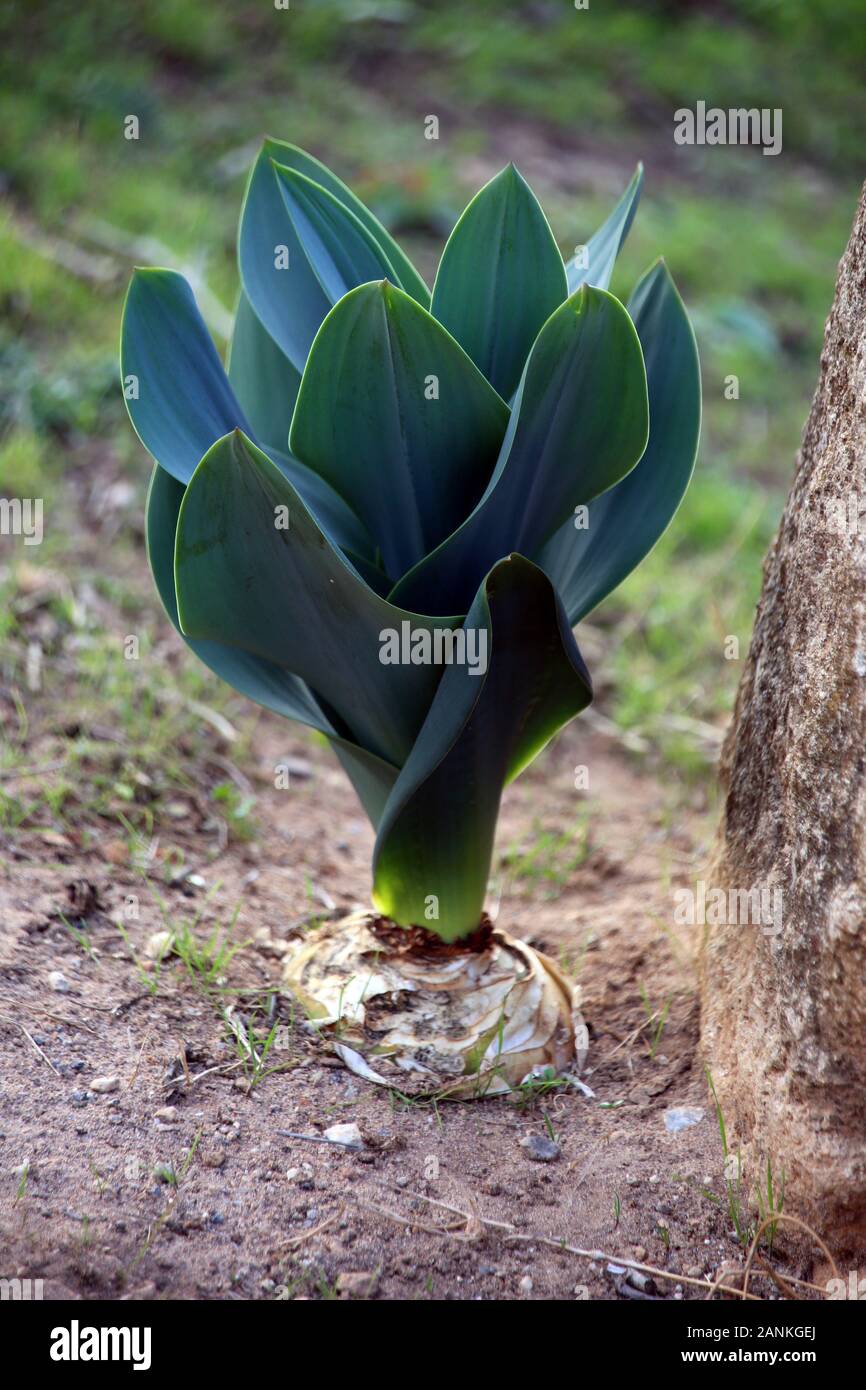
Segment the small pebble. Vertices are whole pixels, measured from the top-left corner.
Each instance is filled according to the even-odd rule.
[[[528,1135],[520,1141],[521,1146],[527,1150],[528,1155],[532,1160],[540,1162],[552,1162],[559,1158],[561,1152],[559,1146],[546,1136]]]
[[[306,760],[290,756],[280,759],[278,767],[288,773],[290,780],[293,776],[296,780],[309,780],[316,774],[313,765]]]
[[[177,1108],[171,1105],[162,1107],[155,1112],[155,1118],[164,1124],[172,1124],[176,1123],[178,1116]]]
[[[323,1132],[323,1137],[331,1142],[360,1150],[365,1147],[363,1138],[357,1123],[339,1123],[330,1127]]]
[[[677,1133],[700,1122],[705,1117],[705,1110],[700,1107],[668,1107],[664,1113],[664,1121],[666,1130],[671,1133]]]
[[[113,1092],[118,1089],[120,1082],[117,1076],[95,1077],[89,1084],[89,1089],[94,1092],[100,1094]]]
[[[519,1290],[524,1296],[528,1296],[532,1292],[534,1287],[532,1278],[528,1275],[525,1275],[519,1282]]]
[[[377,1271],[367,1272],[344,1272],[338,1275],[336,1286],[336,1293],[343,1298],[368,1298],[375,1292],[378,1281],[378,1275]]]
[[[62,993],[69,992],[71,987],[68,981],[61,971],[54,971],[49,973],[48,980],[50,988],[55,992]]]
[[[156,961],[162,960],[170,951],[173,945],[174,939],[172,932],[163,930],[153,933],[148,939],[145,946],[145,953],[149,959]]]

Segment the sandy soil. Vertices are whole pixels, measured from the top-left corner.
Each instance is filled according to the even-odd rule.
[[[0,902],[0,1276],[44,1278],[46,1298],[239,1298],[528,1299],[702,1297],[723,1265],[744,1262],[727,1210],[720,1139],[697,1053],[692,939],[673,925],[673,889],[697,876],[709,819],[635,769],[613,743],[578,720],[506,794],[498,845],[514,862],[540,831],[571,831],[590,810],[587,855],[562,884],[501,871],[492,905],[502,926],[551,952],[580,982],[591,1042],[584,1080],[592,1096],[568,1088],[526,1103],[503,1099],[433,1105],[410,1102],[356,1078],[299,1022],[290,1000],[273,998],[271,1017],[284,1025],[266,1063],[283,1067],[251,1085],[218,1005],[243,1025],[280,979],[280,941],[308,914],[366,904],[372,835],[330,754],[266,716],[255,732],[253,767],[260,833],[198,868],[205,885],[182,884],[158,890],[174,922],[201,914],[198,939],[225,928],[241,898],[232,940],[245,943],[208,994],[179,958],[152,967],[146,943],[164,924],[158,904],[114,840],[83,850],[74,833],[27,838],[7,846]],[[556,1247],[560,1243],[652,1265],[670,1276],[640,1288],[596,1260]],[[150,878],[176,845],[193,854],[201,839],[192,807],[159,839]],[[363,1152],[312,1141],[337,1122],[357,1122],[366,1143]],[[705,1118],[679,1133],[668,1132],[665,1111],[680,1106],[701,1106]],[[555,1136],[559,1157],[535,1162],[519,1141],[529,1134]],[[777,1242],[771,1262],[794,1276],[809,1277],[808,1260]],[[298,761],[289,791],[273,790],[273,764],[288,755]],[[575,766],[589,767],[590,791],[574,791]],[[755,1292],[778,1297],[771,1280],[758,1276]]]

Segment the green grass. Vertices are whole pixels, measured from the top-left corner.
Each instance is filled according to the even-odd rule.
[[[743,1183],[743,1164],[739,1146],[736,1152],[730,1147],[724,1115],[711,1073],[707,1068],[706,1075],[709,1089],[716,1115],[722,1147],[728,1214],[738,1242],[747,1249],[763,1226],[762,1239],[771,1251],[778,1227],[778,1219],[783,1213],[785,1194],[785,1170],[783,1166],[775,1175],[771,1158],[767,1157],[765,1169],[758,1173],[751,1196],[760,1218],[756,1220],[750,1208],[747,1186]],[[715,1195],[705,1191],[705,1195],[717,1202]]]
[[[533,828],[534,838],[528,846],[512,845],[501,854],[500,863],[509,882],[541,886],[544,897],[555,898],[562,891],[576,868],[585,862],[589,851],[589,814],[587,810],[571,828],[564,831],[545,830],[537,822]]]

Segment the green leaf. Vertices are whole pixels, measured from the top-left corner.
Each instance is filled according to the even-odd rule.
[[[443,251],[433,291],[431,313],[456,339],[503,398],[510,399],[518,385],[528,353],[542,325],[568,294],[564,264],[546,218],[533,192],[512,164],[498,174],[474,197],[458,221]]]
[[[132,278],[124,308],[121,337],[121,368],[125,384],[133,376],[138,396],[125,391],[127,408],[138,436],[159,464],[178,481],[186,484],[209,446],[237,426],[258,441],[258,437],[234,393],[186,280],[176,272],[160,269],[138,269]],[[287,429],[279,444],[261,440],[337,545],[364,559],[372,555],[370,536],[342,498],[325,481],[287,454]],[[278,388],[281,379],[291,387],[290,365],[283,371],[254,316],[241,302],[233,374],[254,407],[253,412],[268,435],[276,434],[278,404],[264,404],[253,381],[258,371],[265,389]],[[243,363],[244,350],[252,350],[251,364]]]
[[[627,576],[648,553],[669,524],[687,488],[692,473],[700,433],[701,389],[697,348],[686,310],[664,262],[657,262],[639,281],[628,303],[643,348],[649,392],[650,435],[647,449],[635,469],[622,482],[589,503],[585,526],[577,530],[571,518],[540,551],[536,559],[558,589],[572,625],[582,619]]]
[[[300,374],[268,332],[254,311],[246,294],[240,290],[228,362],[228,378],[258,440],[269,452],[274,449],[284,454],[288,452],[288,433],[301,379]]]
[[[351,741],[337,736],[328,735],[329,743],[351,783],[374,829],[378,827],[399,770]]]
[[[174,578],[174,553],[178,518],[185,488],[157,465],[152,474],[146,505],[146,538],[148,559],[158,593],[170,621],[194,654],[218,676],[248,698],[282,716],[296,720],[325,734],[352,782],[374,826],[378,821],[399,770],[339,735],[304,682],[280,666],[234,647],[210,640],[198,641],[183,635],[179,624]]]
[[[396,282],[422,306],[429,309],[431,293],[412,263],[386,229],[366,206],[336,175],[317,159],[294,145],[269,139],[266,143],[271,157],[280,165],[304,175],[323,187],[342,203],[344,207],[358,219],[380,248],[396,273]]]
[[[238,243],[239,268],[243,287],[257,316],[298,372],[302,372],[312,341],[331,305],[311,267],[287,211],[273,171],[271,142],[266,141],[253,167],[242,207]]]
[[[348,188],[319,162],[292,146],[267,139],[253,167],[243,204],[239,234],[239,267],[244,288],[259,319],[298,371],[302,373],[312,341],[329,309],[343,293],[366,280],[386,275],[428,307],[430,292],[392,238]]]
[[[252,308],[246,295],[240,291],[228,367],[228,378],[253,428],[252,436],[277,463],[317,516],[329,534],[367,576],[374,576],[375,570],[367,561],[374,551],[368,532],[343,500],[327,483],[288,452],[288,433],[301,379],[299,374],[264,328]],[[386,575],[379,573],[379,581],[387,588]]]
[[[619,481],[633,468],[646,446],[648,426],[647,388],[641,349],[634,326],[624,307],[610,293],[584,286],[551,316],[539,335],[528,360],[496,467],[486,492],[466,522],[394,586],[390,601],[421,610],[444,607],[450,611],[464,611],[483,576],[497,560],[513,551],[534,555],[580,503],[585,503]]]
[[[508,408],[461,349],[431,315],[401,290],[382,280],[355,288],[334,307],[317,336],[306,367],[291,428],[291,450],[344,497],[370,531],[381,550],[386,571],[395,579],[454,530],[477,502],[489,478],[508,422]]]
[[[643,166],[640,162],[627,188],[608,218],[590,239],[586,247],[588,265],[584,267],[582,257],[574,256],[566,265],[569,295],[574,293],[583,282],[605,290],[610,282],[616,259],[629,231],[637,209],[643,182]]]
[[[430,665],[386,664],[380,659],[385,633],[400,629],[403,621],[414,628],[454,627],[459,618],[426,618],[395,608],[371,590],[332,546],[299,495],[278,468],[238,430],[216,443],[201,461],[187,489],[180,509],[175,552],[175,577],[181,631],[196,638],[220,640],[277,664],[301,677],[336,712],[357,744],[398,767],[407,757],[441,675],[441,669]]]
[[[330,303],[334,304],[353,287],[384,276],[396,282],[396,271],[379,245],[357,217],[326,189],[306,176],[275,162],[272,168],[285,206],[310,265]]]
[[[121,334],[121,366],[126,404],[133,426],[145,447],[168,473],[184,484],[188,481],[206,449],[217,439],[236,427],[252,432],[229,383],[215,347],[197,307],[190,285],[178,272],[158,268],[136,268],[129,286],[123,310]]]
[[[487,669],[483,675],[473,675],[468,664],[448,666],[416,743],[398,778],[381,819],[374,856],[374,902],[379,910],[403,926],[421,925],[451,941],[477,928],[483,907],[502,789],[564,724],[591,701],[591,683],[554,588],[539,569],[516,554],[496,565],[485,579],[466,619],[465,628],[476,633],[476,654],[486,641]]]
[[[304,723],[325,733],[331,731],[331,726],[302,682],[281,667],[233,647],[214,641],[196,641],[186,637],[187,643],[199,658],[232,686],[277,713]],[[178,517],[185,491],[185,487],[157,465],[151,477],[146,506],[146,537],[148,560],[159,595],[169,619],[181,635],[174,580],[174,551]]]

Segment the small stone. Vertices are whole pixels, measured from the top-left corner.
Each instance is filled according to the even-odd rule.
[[[311,779],[315,774],[315,769],[311,763],[303,759],[289,756],[279,760],[278,767],[288,773],[289,779],[294,778],[301,781]]]
[[[160,1108],[155,1113],[155,1118],[162,1123],[169,1125],[176,1123],[178,1118],[178,1111],[176,1107],[169,1105]]]
[[[155,961],[160,961],[171,952],[174,941],[173,933],[164,930],[153,933],[148,939],[145,945],[145,953],[148,958]]]
[[[544,1136],[528,1135],[520,1141],[521,1147],[526,1149],[529,1157],[533,1160],[539,1162],[551,1162],[557,1160],[560,1156],[561,1150],[555,1142]]]
[[[704,1277],[704,1270],[702,1265],[693,1265],[686,1268],[685,1273],[689,1278],[700,1279]]]
[[[647,1252],[646,1248],[640,1245],[632,1246],[632,1254],[635,1260],[642,1263],[646,1261],[647,1257]]]
[[[519,1282],[519,1289],[522,1295],[527,1296],[532,1293],[534,1285],[531,1276],[525,1275]]]
[[[95,1077],[89,1084],[89,1089],[93,1092],[100,1094],[113,1092],[119,1088],[119,1077],[115,1076]]]
[[[58,971],[49,972],[48,979],[49,985],[53,992],[64,993],[69,992],[71,988],[70,984],[62,972]]]
[[[323,1137],[333,1143],[360,1150],[365,1147],[363,1138],[357,1123],[339,1123],[329,1127],[323,1133]]]
[[[337,1277],[336,1290],[340,1298],[370,1298],[375,1291],[378,1281],[378,1274],[374,1272],[344,1272]]]
[[[671,1133],[677,1133],[702,1121],[705,1115],[705,1110],[701,1107],[668,1107],[664,1112],[664,1121],[666,1130]]]

